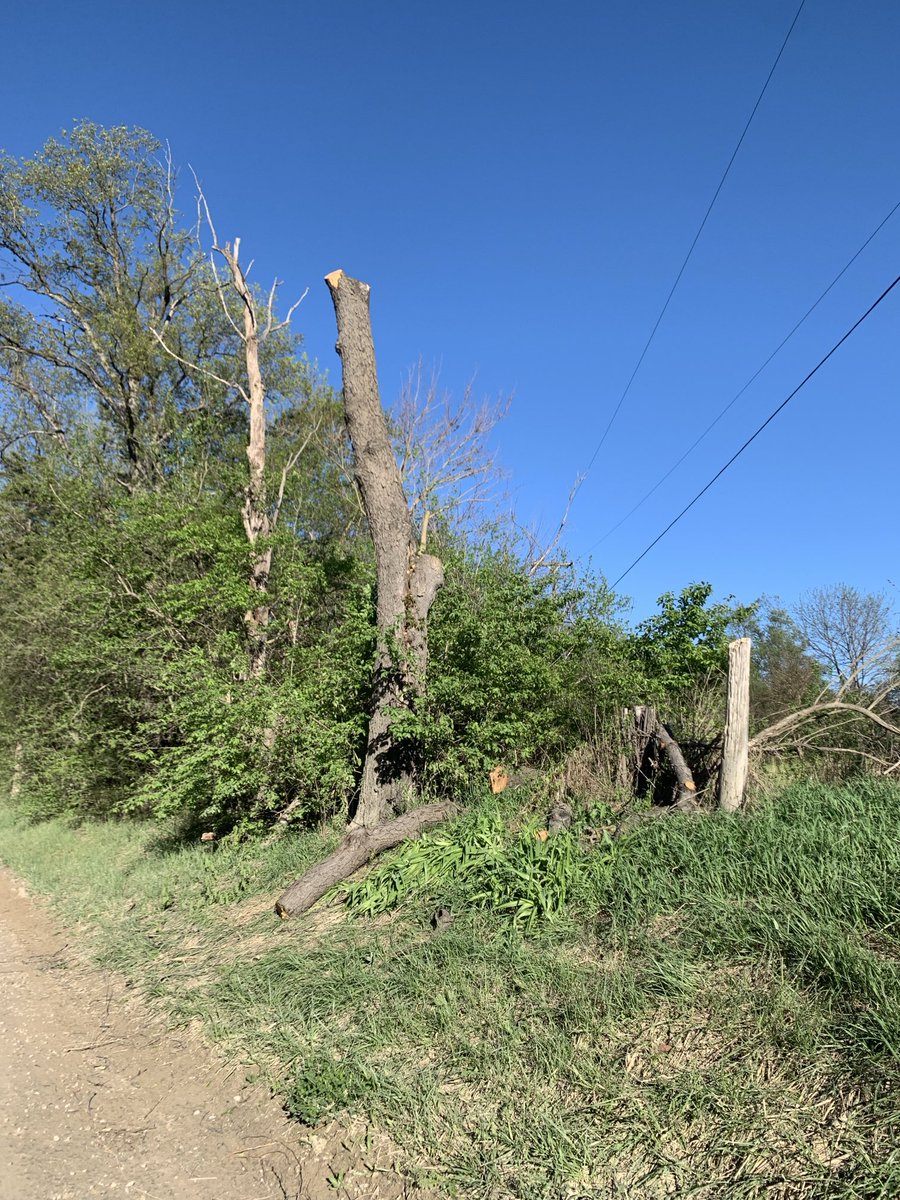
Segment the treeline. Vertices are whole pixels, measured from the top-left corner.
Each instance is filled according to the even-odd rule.
[[[307,822],[347,808],[354,795],[366,737],[375,639],[374,560],[352,469],[340,403],[278,311],[279,296],[248,287],[235,243],[217,243],[212,219],[196,228],[178,212],[173,165],[146,131],[84,124],[48,143],[34,159],[0,158],[0,460],[0,751],[10,792],[35,815],[151,815],[224,830],[264,827],[282,814]],[[446,579],[430,613],[428,675],[423,695],[397,724],[424,794],[461,796],[493,766],[555,763],[577,746],[613,736],[623,705],[655,703],[687,738],[713,740],[721,724],[721,679],[730,634],[752,630],[757,644],[754,692],[758,727],[844,684],[836,665],[787,614],[713,601],[705,583],[662,597],[657,614],[632,629],[624,602],[600,580],[576,576],[571,567],[540,566],[510,520],[473,520],[465,498],[491,475],[490,419],[467,398],[459,406],[435,404],[433,393],[394,412],[396,448],[419,532],[443,559]],[[847,668],[852,687],[870,686],[856,665]]]

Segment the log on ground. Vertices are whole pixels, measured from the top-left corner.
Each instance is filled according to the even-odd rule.
[[[420,807],[392,820],[373,827],[363,827],[352,830],[332,853],[316,864],[282,894],[276,903],[275,910],[280,917],[287,918],[301,914],[313,906],[328,890],[348,877],[377,854],[394,847],[406,840],[415,839],[424,831],[455,815],[457,807],[452,801]]]

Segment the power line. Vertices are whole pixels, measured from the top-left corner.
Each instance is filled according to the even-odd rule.
[[[888,222],[900,208],[899,200],[886,216],[862,244],[810,307],[767,358],[735,395],[720,411],[675,463],[667,471],[619,521],[608,529],[602,536],[589,547],[587,553],[591,552],[617,530],[650,499],[705,438],[749,388],[811,315]]]
[[[614,582],[611,586],[615,588],[686,514],[753,442],[843,344],[881,303],[900,282],[900,274],[894,280],[833,346],[787,397],[782,401],[724,465]]]
[[[705,213],[637,362],[583,474],[575,490],[579,489],[590,471],[622,407],[679,284],[750,127],[804,7],[806,0],[802,0],[753,107]]]

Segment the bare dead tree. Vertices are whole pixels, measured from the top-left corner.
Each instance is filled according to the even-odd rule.
[[[453,804],[425,805],[396,816],[409,799],[411,782],[409,764],[392,732],[397,711],[413,701],[422,684],[427,660],[426,618],[443,580],[442,562],[419,547],[379,394],[369,306],[370,286],[337,270],[325,277],[335,309],[338,332],[337,350],[342,360],[345,420],[354,455],[354,471],[375,549],[377,581],[377,650],[367,744],[357,809],[348,834],[337,850],[303,876],[280,897],[275,909],[283,918],[303,912],[334,885],[377,853],[448,817],[454,810]]]
[[[900,685],[897,657],[900,646],[900,637],[893,637],[870,647],[869,657],[858,661],[837,689],[825,688],[813,703],[783,717],[757,733],[749,740],[750,753],[772,753],[817,751],[826,754],[855,754],[883,774],[895,773],[900,767],[900,713],[897,701]],[[881,680],[877,687],[863,687],[863,681],[877,676]]]
[[[536,575],[539,571],[572,564],[556,561],[552,557],[559,549],[562,537],[567,524],[573,503],[584,480],[584,475],[579,475],[571,488],[563,514],[555,531],[548,541],[542,543],[536,530],[525,530],[525,552],[523,556],[529,575]]]
[[[312,433],[292,452],[283,468],[274,503],[268,501],[266,486],[266,393],[260,365],[260,346],[270,336],[287,326],[306,293],[290,307],[286,316],[280,320],[274,315],[278,281],[273,282],[261,314],[247,280],[249,266],[245,271],[240,262],[240,239],[220,244],[205,196],[195,176],[198,192],[198,225],[201,210],[212,239],[209,259],[215,290],[227,322],[243,346],[245,376],[243,380],[227,379],[198,364],[187,361],[166,343],[162,332],[153,329],[154,337],[164,349],[186,367],[238,392],[249,407],[249,437],[246,451],[249,471],[241,514],[244,531],[251,550],[250,585],[258,601],[244,615],[248,641],[248,678],[261,678],[266,672],[268,653],[268,631],[271,615],[268,587],[273,552],[271,542],[283,501],[287,478],[309,442]],[[240,304],[240,324],[234,317],[228,302],[229,290],[238,297]],[[225,262],[227,278],[218,271],[217,256]],[[265,740],[272,738],[271,731],[267,729]]]
[[[497,498],[499,484],[503,477],[495,449],[489,445],[489,437],[508,412],[509,398],[493,402],[475,400],[473,382],[468,383],[460,401],[456,401],[448,391],[441,390],[436,370],[427,375],[421,358],[409,372],[390,418],[400,475],[413,524],[419,531],[420,548],[426,548],[429,520],[439,515],[464,528],[476,521],[478,512]]]
[[[844,687],[852,678],[861,689],[878,685],[891,663],[876,651],[887,643],[896,631],[896,623],[884,593],[866,594],[849,585],[840,584],[809,591],[796,607],[797,622],[812,651],[826,666],[837,686]]]

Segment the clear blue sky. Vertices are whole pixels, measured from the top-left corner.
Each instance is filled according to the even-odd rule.
[[[259,280],[285,279],[284,298],[311,290],[297,316],[311,355],[339,379],[331,305],[321,276],[337,266],[370,282],[383,397],[389,403],[416,357],[441,362],[443,383],[458,392],[475,371],[480,393],[515,395],[498,440],[522,519],[554,527],[576,474],[586,466],[635,363],[791,21],[799,0],[599,0],[558,5],[518,2],[267,3],[34,0],[7,13],[0,59],[0,145],[26,155],[78,118],[148,127],[199,173],[222,235],[240,235]],[[895,0],[809,0],[650,352],[573,508],[567,539],[571,554],[582,558],[661,475],[750,376],[900,197],[900,7]],[[767,592],[790,602],[806,588],[845,580],[870,591],[900,585],[897,466],[900,443],[900,287],[720,482],[622,584],[641,616],[659,593],[702,578],[745,601]],[[900,213],[702,446],[641,510],[592,551],[594,566],[613,580],[900,271]]]

